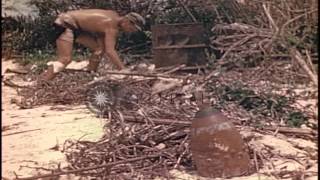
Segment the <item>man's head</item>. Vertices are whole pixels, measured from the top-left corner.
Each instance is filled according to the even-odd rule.
[[[141,31],[143,27],[145,24],[145,19],[140,15],[136,13],[132,12],[124,16],[120,24],[121,28],[126,32],[132,32]]]

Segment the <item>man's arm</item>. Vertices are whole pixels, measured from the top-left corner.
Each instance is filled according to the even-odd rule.
[[[125,67],[123,63],[122,63],[120,58],[116,50],[115,49],[117,34],[118,34],[117,30],[113,29],[108,29],[105,33],[105,40],[104,38],[105,46],[105,52],[106,54],[112,62],[112,63],[116,65],[119,70],[124,69]]]

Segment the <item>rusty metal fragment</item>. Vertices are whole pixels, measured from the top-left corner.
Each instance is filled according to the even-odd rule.
[[[211,108],[205,108],[197,112],[195,120],[192,122],[191,131],[191,148],[193,159],[195,162],[199,175],[212,178],[226,178],[244,175],[248,172],[250,161],[249,156],[245,148],[244,143],[239,132],[235,128],[233,124],[220,112]]]
[[[152,40],[153,46],[154,62],[157,67],[161,67],[168,66],[184,64],[189,65],[200,65],[205,63],[205,58],[204,49],[206,46],[205,44],[204,29],[201,23],[182,23],[180,24],[161,24],[152,26]]]

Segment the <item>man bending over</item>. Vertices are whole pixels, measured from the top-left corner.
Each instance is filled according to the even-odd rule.
[[[48,69],[40,75],[40,78],[47,81],[52,79],[68,65],[72,60],[72,53],[73,43],[75,42],[79,43],[92,50],[92,52],[87,69],[89,71],[96,71],[100,60],[103,55],[106,55],[111,62],[120,70],[124,68],[124,66],[115,48],[117,38],[119,31],[128,32],[135,32],[141,30],[145,22],[144,18],[138,14],[132,12],[124,16],[121,16],[113,10],[91,9],[87,9],[83,10],[75,10],[60,14],[54,23],[57,29],[57,32],[59,36],[57,40],[56,39],[58,61],[48,63]]]

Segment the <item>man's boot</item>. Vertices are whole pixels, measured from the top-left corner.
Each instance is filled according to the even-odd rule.
[[[46,71],[45,71],[40,75],[40,79],[43,80],[47,81],[51,80],[55,77],[57,73],[54,73],[54,70],[53,65],[50,65]]]

